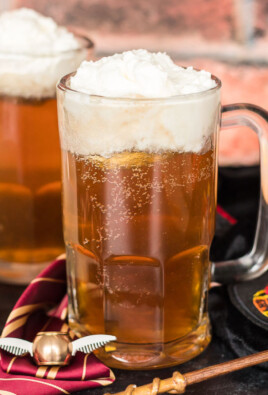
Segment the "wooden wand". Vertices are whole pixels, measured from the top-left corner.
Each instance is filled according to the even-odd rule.
[[[255,354],[208,367],[195,371],[183,374],[175,371],[171,378],[160,380],[159,378],[155,378],[152,383],[144,385],[140,387],[136,387],[136,385],[130,385],[122,392],[117,393],[113,395],[154,395],[166,393],[175,394],[181,394],[185,392],[186,386],[200,382],[232,372],[268,361],[268,351],[264,351]],[[113,394],[107,393],[104,395],[111,395]]]

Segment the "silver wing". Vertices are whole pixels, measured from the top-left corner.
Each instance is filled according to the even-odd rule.
[[[30,353],[31,356],[33,356],[33,343],[32,343],[28,341],[16,338],[7,337],[5,338],[0,338],[0,348],[13,354],[18,356],[22,355],[26,353]]]
[[[90,353],[95,350],[99,348],[112,341],[116,341],[118,339],[114,336],[108,335],[91,335],[76,340],[72,342],[72,355],[74,356],[78,350],[79,351],[86,353]]]

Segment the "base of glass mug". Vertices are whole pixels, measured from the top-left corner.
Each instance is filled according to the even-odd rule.
[[[0,261],[0,282],[21,285],[28,285],[44,268],[48,266],[51,261],[44,262],[38,263],[26,263],[8,262]]]
[[[104,348],[99,349],[95,353],[100,360],[108,366],[114,368],[136,370],[155,369],[173,366],[183,363],[199,355],[207,346],[211,339],[209,318],[207,314],[204,314],[203,319],[198,327],[184,337],[168,343],[148,344],[142,344],[110,343]],[[74,332],[85,335],[88,334],[80,325],[71,320],[70,325]]]

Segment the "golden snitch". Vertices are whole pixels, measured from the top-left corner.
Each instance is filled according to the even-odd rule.
[[[78,351],[85,353],[90,353],[112,341],[116,341],[116,337],[109,335],[92,335],[80,338],[76,340],[72,341],[67,333],[59,332],[38,332],[33,342],[31,342],[21,339],[8,337],[0,339],[0,348],[17,356],[21,356],[29,353],[33,358],[37,365],[62,366],[68,365],[71,359],[76,353]]]

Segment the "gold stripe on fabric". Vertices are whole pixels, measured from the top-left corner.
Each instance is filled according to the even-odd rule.
[[[63,253],[57,257],[56,260],[61,260],[66,259],[66,253]]]
[[[70,338],[73,340],[76,336],[76,334],[72,331],[74,330],[70,330],[69,333]]]
[[[7,373],[10,373],[11,368],[13,364],[17,357],[18,356],[16,356],[12,358],[9,364],[7,369]]]
[[[67,307],[65,307],[62,311],[60,318],[63,320],[65,320],[65,319],[67,316]]]
[[[60,331],[63,332],[68,332],[69,328],[68,324],[66,323],[65,322],[62,326]]]
[[[60,366],[55,366],[51,368],[47,375],[46,379],[50,379],[53,380],[55,379],[59,369],[60,369]]]
[[[47,282],[52,282],[64,284],[65,282],[65,280],[51,278],[41,277],[40,278],[36,278],[30,282],[32,283],[30,284],[34,284],[34,283],[46,281]]]
[[[106,386],[111,384],[112,383],[111,381],[106,379],[107,380],[103,379],[93,379],[89,381],[95,382],[103,386]]]
[[[83,381],[85,379],[86,373],[86,365],[87,359],[90,354],[86,354],[84,358],[83,369],[81,380]]]
[[[115,380],[115,376],[112,370],[110,368],[110,376],[106,378],[102,378],[94,380],[89,380],[95,382],[96,382],[103,386],[106,386],[111,384],[113,382],[110,380]]]
[[[115,376],[112,370],[110,368],[110,374],[109,378],[115,380]]]
[[[27,381],[37,383],[44,385],[49,386],[58,390],[65,394],[70,395],[71,395],[68,391],[60,387],[50,383],[48,383],[44,381],[35,380],[26,378],[0,378],[0,381]]]
[[[12,320],[20,316],[38,309],[47,305],[44,303],[41,303],[37,304],[25,305],[17,308],[11,312],[8,318],[7,323]]]
[[[25,316],[10,323],[4,328],[2,333],[2,337],[6,337],[7,336],[14,331],[20,327],[24,325],[27,320],[29,316],[29,314]]]
[[[47,366],[40,366],[37,370],[36,374],[34,375],[39,378],[43,378],[46,372],[47,368]]]

